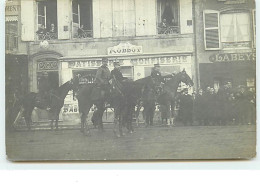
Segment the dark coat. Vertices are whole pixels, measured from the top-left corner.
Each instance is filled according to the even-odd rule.
[[[128,78],[124,77],[123,76],[120,70],[116,68],[114,68],[111,72],[111,77],[109,78],[113,78],[113,77],[120,82],[121,82],[126,79]]]
[[[102,65],[102,66],[98,68],[95,79],[95,83],[97,83],[99,85],[105,85],[109,84],[110,76],[110,71],[107,66]]]

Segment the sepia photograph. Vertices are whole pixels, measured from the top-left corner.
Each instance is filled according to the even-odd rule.
[[[5,0],[5,116],[6,158],[11,161],[138,161],[170,160],[251,159],[256,156],[256,15],[255,0]]]

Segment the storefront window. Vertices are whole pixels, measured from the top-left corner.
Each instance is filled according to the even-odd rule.
[[[83,70],[74,70],[73,73],[73,77],[74,79],[77,75],[79,78],[79,86],[81,87],[86,84],[89,84],[94,83],[95,78],[97,70],[98,69],[85,69]]]
[[[93,35],[93,26],[92,22],[93,18],[92,11],[92,0],[73,0],[72,3],[72,12],[73,34],[73,38],[85,38],[92,37]]]
[[[179,33],[179,4],[178,0],[158,0],[157,3],[157,18],[158,30],[158,34],[174,34]]]
[[[39,40],[49,40],[56,39],[58,38],[57,29],[57,0],[45,0],[37,2],[37,14],[38,20],[37,18],[38,24],[38,29],[36,32],[37,35]]]

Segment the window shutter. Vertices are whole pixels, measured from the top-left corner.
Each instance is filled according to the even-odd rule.
[[[256,10],[254,10],[256,9],[252,10],[253,20],[253,47],[256,48]]]
[[[35,21],[34,16],[35,18],[34,9],[34,1],[30,0],[22,0],[21,3],[21,20],[22,30],[21,37],[22,41],[33,41],[35,36],[35,30],[34,25],[35,27]]]
[[[203,13],[204,31],[204,38],[205,50],[219,50],[220,48],[220,42],[219,23],[219,12],[217,11],[209,10],[205,10]]]
[[[112,14],[112,0],[100,0],[100,4],[102,4],[102,7],[100,7],[100,15],[99,13],[100,19],[100,36],[101,38],[112,37],[112,25],[113,21]],[[104,8],[105,7],[107,8]]]

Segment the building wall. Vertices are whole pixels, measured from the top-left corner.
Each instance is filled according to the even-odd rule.
[[[198,73],[199,82],[204,83],[199,85],[203,88],[206,86],[213,86],[213,79],[214,73],[218,73],[217,76],[221,77],[227,75],[227,78],[233,78],[234,85],[238,85],[240,83],[245,83],[240,85],[246,85],[245,81],[249,73],[252,74],[251,77],[255,77],[255,50],[253,42],[254,42],[253,21],[253,16],[252,12],[255,8],[254,0],[241,0],[237,1],[231,0],[223,0],[225,1],[215,0],[210,1],[204,0],[194,0],[195,8],[194,6],[195,18],[195,25],[196,47],[196,56],[198,63],[199,68]],[[244,12],[248,12],[250,19],[250,25],[251,35],[250,35],[252,43],[250,47],[246,48],[232,47],[234,48],[224,49],[221,45],[220,49],[210,50],[205,49],[205,47],[203,13],[206,10],[212,10],[220,12],[220,14],[229,11]],[[200,73],[201,69],[204,71],[203,74]],[[220,38],[221,36],[221,29],[220,31]],[[208,78],[208,81],[205,79]],[[240,78],[244,78],[243,80]]]

